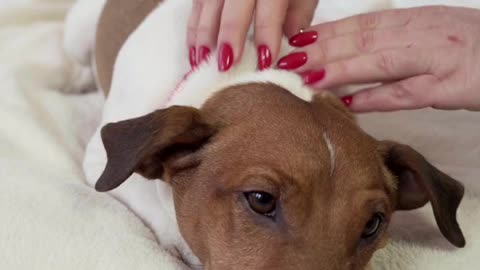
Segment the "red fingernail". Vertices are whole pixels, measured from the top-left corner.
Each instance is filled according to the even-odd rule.
[[[231,68],[234,59],[233,50],[230,44],[228,43],[223,43],[220,47],[219,51],[218,52],[218,67],[219,71],[223,72],[227,71]]]
[[[263,70],[268,68],[270,67],[272,63],[272,59],[270,51],[267,45],[260,45],[258,48],[258,68],[259,70]]]
[[[346,107],[350,107],[352,103],[353,99],[353,96],[349,95],[349,96],[342,97],[341,100],[345,105]]]
[[[311,85],[316,83],[320,81],[325,78],[325,73],[326,75],[325,69],[321,69],[323,70],[315,71],[309,71],[299,74],[302,76],[303,80],[306,85]]]
[[[204,46],[201,46],[198,53],[197,61],[197,65],[198,65],[204,61],[208,58],[211,52],[211,51],[208,47]]]
[[[289,39],[289,43],[291,46],[298,47],[302,47],[313,43],[317,40],[318,36],[317,32],[315,31],[312,31],[308,32],[300,33],[296,35],[295,35]]]
[[[286,56],[280,59],[277,65],[280,69],[290,70],[295,69],[302,66],[307,62],[308,58],[306,53],[304,52],[296,52],[298,53],[293,53]]]
[[[194,68],[196,65],[196,49],[193,45],[191,48],[190,46],[189,55],[189,59],[191,67]]]

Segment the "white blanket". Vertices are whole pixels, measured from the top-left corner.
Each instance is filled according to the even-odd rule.
[[[100,269],[170,269],[174,259],[162,250],[151,233],[135,215],[109,195],[97,193],[85,184],[81,166],[85,144],[96,127],[100,115],[103,98],[97,93],[77,96],[60,94],[68,89],[71,78],[78,73],[62,52],[63,17],[71,0],[0,0],[0,149],[0,265],[0,269]],[[468,242],[467,247],[461,250],[451,248],[437,230],[429,206],[417,212],[396,214],[391,231],[393,242],[375,257],[375,269],[436,269],[476,269],[477,256],[480,252],[480,206],[480,113],[424,111],[366,115],[359,118],[362,126],[378,137],[394,139],[415,146],[440,168],[466,184],[467,195],[460,208],[459,219]],[[322,0],[316,21],[323,21],[373,9],[410,5],[414,1],[368,1],[372,5],[366,5],[364,1],[336,1]],[[480,5],[477,0],[467,1],[449,1],[459,5]],[[442,3],[447,1],[415,1],[415,4]]]

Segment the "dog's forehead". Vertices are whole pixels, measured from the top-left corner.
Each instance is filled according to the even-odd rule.
[[[293,116],[305,111],[305,108],[308,103],[292,94],[289,90],[284,89],[276,85],[267,83],[250,83],[252,84],[235,85],[219,91],[213,96],[209,98],[202,108],[203,112],[217,121],[228,123],[226,124],[234,123],[236,124],[244,118],[248,117],[250,121],[254,121],[262,119],[265,121],[272,117],[278,118],[282,117],[287,113]]]
[[[218,135],[216,149],[224,149],[216,154],[226,153],[237,156],[236,165],[242,163],[246,166],[261,164],[268,164],[281,170],[299,180],[331,177],[339,169],[344,170],[346,161],[352,168],[365,169],[376,165],[375,141],[363,132],[350,117],[326,103],[312,103],[301,100],[282,88],[274,85],[262,84],[233,87],[223,91],[208,102],[203,108],[214,121],[222,122],[226,127]]]

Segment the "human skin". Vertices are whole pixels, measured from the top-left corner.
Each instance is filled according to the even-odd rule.
[[[390,10],[358,15],[344,19],[312,26],[290,40],[303,38],[304,42],[293,53],[279,60],[278,67],[296,72],[302,75],[305,82],[318,90],[327,89],[347,84],[370,83],[382,83],[376,86],[364,89],[351,96],[343,97],[344,101],[354,112],[389,111],[430,107],[448,110],[464,109],[476,111],[480,111],[480,68],[480,10],[476,9],[440,6],[427,6],[416,8]],[[313,31],[318,37],[309,39],[305,36]]]
[[[300,29],[310,26],[318,0],[194,0],[191,14],[188,25],[188,33],[187,40],[190,58],[190,64],[194,67],[206,59],[214,49],[218,47],[218,67],[220,71],[227,71],[241,58],[249,26],[254,22],[255,42],[258,49],[258,66],[260,70],[268,68],[272,65],[272,59],[276,59],[280,49],[282,35],[289,37],[299,32]]]

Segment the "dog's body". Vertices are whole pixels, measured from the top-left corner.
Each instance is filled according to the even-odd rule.
[[[238,214],[243,220],[237,221],[235,216],[224,220],[217,214],[236,213],[234,208],[223,208],[200,193],[210,194],[211,190],[205,189],[212,181],[222,183],[221,190],[232,183],[223,181],[220,172],[232,174],[233,179],[239,178],[243,173],[262,163],[271,163],[275,172],[254,170],[251,174],[272,175],[287,168],[286,177],[305,179],[312,177],[343,179],[357,175],[363,176],[358,186],[371,186],[391,196],[385,214],[386,220],[394,209],[412,209],[434,199],[433,186],[426,183],[421,184],[429,193],[406,203],[401,198],[391,195],[403,190],[401,183],[397,185],[395,178],[410,180],[436,178],[450,184],[445,189],[452,192],[450,211],[443,213],[440,208],[446,205],[437,201],[434,209],[441,219],[446,218],[445,227],[439,226],[449,240],[461,246],[463,237],[453,217],[464,190],[456,183],[430,167],[412,151],[386,143],[379,143],[362,132],[354,123],[353,118],[341,104],[329,95],[313,95],[310,89],[304,86],[299,76],[285,71],[271,70],[260,72],[256,70],[256,51],[252,42],[247,42],[243,58],[227,73],[218,72],[215,57],[199,66],[181,85],[177,85],[189,70],[186,43],[186,27],[191,5],[191,0],[80,0],[74,8],[67,21],[66,47],[79,62],[93,65],[98,84],[108,95],[101,124],[88,146],[84,163],[84,168],[89,184],[104,192],[115,188],[128,178],[126,183],[112,191],[113,195],[130,207],[154,232],[163,246],[182,257],[190,266],[201,265],[213,269],[289,269],[326,269],[363,269],[374,250],[373,246],[356,258],[348,248],[326,248],[325,244],[316,247],[330,233],[336,236],[335,226],[323,229],[323,217],[313,213],[303,216],[305,227],[298,225],[299,216],[290,216],[299,229],[289,232],[291,237],[263,235],[257,227],[242,227],[248,223],[248,217]],[[318,195],[307,192],[323,190],[323,194],[334,193],[335,187],[325,187],[315,182],[302,182],[297,185],[311,185],[304,196],[316,202],[315,207],[308,201],[296,202],[306,209],[319,207],[328,212],[317,199]],[[240,242],[233,246],[236,236],[244,237],[247,230],[254,238],[265,237],[263,246],[247,249]],[[191,172],[189,167],[195,167],[195,174],[189,177],[205,180],[193,189],[177,184]],[[224,158],[218,160],[208,154],[199,162],[193,162],[187,157],[198,152],[207,152]],[[336,211],[344,208],[349,196],[342,201],[333,203],[323,197],[323,203]],[[152,122],[165,127],[160,133],[172,136],[165,138],[152,131]],[[379,161],[398,156],[398,161],[386,161],[388,170]],[[238,161],[232,163],[224,156],[235,155],[237,150]],[[130,151],[154,149],[156,155]],[[293,240],[298,232],[303,238],[308,231],[311,235],[303,240]],[[353,186],[344,192],[351,195],[360,189]],[[269,147],[273,138],[282,150]],[[432,170],[432,174],[422,174],[416,171],[416,164],[419,170]],[[414,177],[402,173],[405,168],[413,170]],[[316,252],[324,254],[330,258],[315,259]],[[118,126],[110,125],[102,130],[103,125],[119,121]],[[145,181],[145,178],[162,179],[166,181]],[[363,226],[361,220],[349,227]],[[287,53],[289,48],[283,45],[282,54]],[[123,160],[129,156],[143,160]],[[299,268],[292,264],[288,259],[298,262]],[[352,242],[342,238],[348,247]],[[259,156],[253,150],[266,153]],[[393,166],[399,170],[389,173]],[[380,248],[380,240],[373,245]],[[258,258],[264,251],[265,259]],[[218,234],[212,234],[211,230],[218,230]],[[335,256],[347,252],[351,255]],[[218,225],[228,221],[233,224]],[[178,145],[190,147],[178,149]],[[211,146],[203,148],[205,142]],[[320,164],[310,162],[312,158]],[[339,185],[349,186],[348,182]]]

